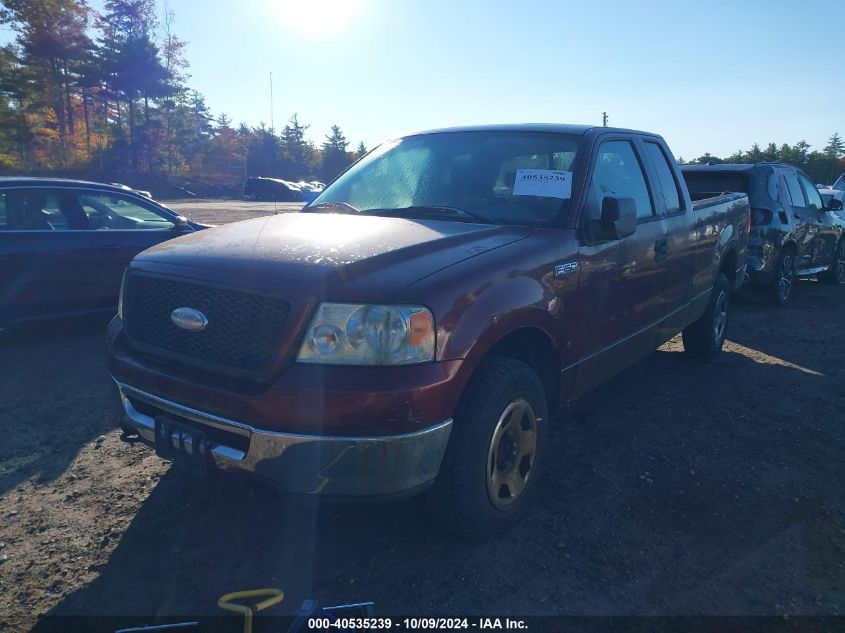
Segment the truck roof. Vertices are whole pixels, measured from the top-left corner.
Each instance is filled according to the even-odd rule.
[[[611,132],[656,136],[660,135],[647,132],[629,129],[591,125],[544,123],[520,123],[518,124],[494,124],[451,127],[427,130],[405,135],[410,136],[451,132],[492,132],[496,131],[507,132],[532,132],[553,133],[577,135],[583,135],[592,130],[598,129]]]

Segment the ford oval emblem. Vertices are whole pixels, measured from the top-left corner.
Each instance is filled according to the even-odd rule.
[[[171,320],[178,328],[190,331],[202,331],[208,324],[208,319],[201,311],[188,307],[180,307],[175,309],[171,313]]]

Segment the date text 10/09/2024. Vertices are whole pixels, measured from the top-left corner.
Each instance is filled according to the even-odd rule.
[[[435,618],[415,617],[398,619],[373,617],[359,618],[352,618],[340,618],[332,620],[325,618],[310,618],[307,623],[309,630],[355,629],[366,630],[441,630],[445,629],[466,630],[528,630],[525,620],[508,618]]]

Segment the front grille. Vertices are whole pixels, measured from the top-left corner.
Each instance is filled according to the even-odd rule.
[[[283,299],[193,282],[134,273],[127,276],[124,297],[124,323],[130,344],[141,353],[166,360],[171,360],[221,373],[260,376],[267,373],[279,349],[290,308],[289,302]],[[207,326],[199,331],[187,331],[176,326],[171,319],[172,310],[181,307],[189,307],[201,311],[207,318]]]

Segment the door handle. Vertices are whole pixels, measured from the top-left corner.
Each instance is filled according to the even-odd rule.
[[[118,250],[123,247],[117,244],[108,244],[106,245],[102,245],[97,247],[97,250],[105,251],[109,251]]]
[[[661,239],[656,241],[654,246],[655,254],[655,261],[659,262],[665,260],[668,255],[669,245],[668,239]]]

